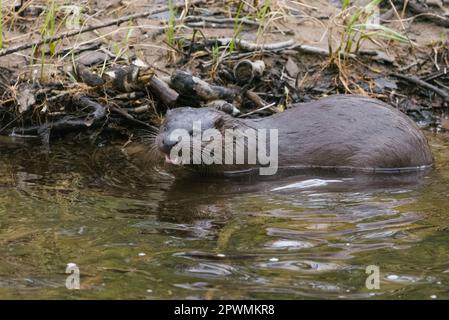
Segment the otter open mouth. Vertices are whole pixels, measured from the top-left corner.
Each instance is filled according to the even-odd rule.
[[[171,159],[169,155],[165,155],[165,163],[173,165],[182,165],[182,161],[178,157],[172,158]]]

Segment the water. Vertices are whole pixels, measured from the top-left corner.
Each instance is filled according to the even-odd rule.
[[[429,136],[437,162],[436,169],[422,174],[362,176],[317,172],[286,174],[274,179],[247,177],[221,179],[175,178],[163,168],[145,163],[138,155],[130,156],[123,153],[119,144],[98,147],[63,143],[56,143],[47,151],[34,140],[1,139],[0,176],[0,298],[99,298],[176,299],[260,298],[287,299],[310,298],[365,299],[392,298],[449,299],[449,213],[447,207],[449,196],[449,137]],[[81,273],[81,290],[68,290],[65,286],[67,263],[76,263]],[[380,271],[380,289],[367,289],[365,283],[367,276],[365,269],[371,265],[378,266]]]

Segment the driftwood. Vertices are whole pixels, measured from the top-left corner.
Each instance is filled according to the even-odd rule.
[[[121,115],[125,118],[131,122],[144,126],[151,129],[155,129],[155,127],[151,125],[150,124],[139,120],[135,118],[127,112],[127,111],[115,106],[110,105],[109,108],[112,111]]]
[[[178,99],[179,95],[176,91],[169,87],[169,85],[165,82],[156,76],[154,75],[150,80],[149,84],[149,88],[151,92],[167,106],[174,106],[176,103]]]
[[[179,70],[177,70],[172,74],[171,81],[171,86],[186,100],[193,106],[199,106],[200,101],[224,100],[229,102],[233,101],[237,93],[235,90],[215,85],[211,85],[187,72]]]
[[[40,126],[34,126],[26,128],[13,128],[10,133],[12,135],[30,135],[47,136],[44,140],[48,140],[50,132],[80,131],[85,130],[91,127],[95,127],[101,125],[106,115],[106,108],[93,100],[89,97],[76,95],[72,99],[73,104],[82,108],[87,108],[91,111],[85,118],[73,116],[66,116],[52,123],[46,123]]]
[[[198,22],[203,22],[215,24],[226,25],[234,25],[236,20],[234,19],[236,18],[219,18],[213,17],[193,16],[189,16],[185,17],[184,22],[188,24]],[[260,23],[249,19],[244,18],[240,18],[238,21],[239,25],[245,25],[249,26],[258,27],[260,26]]]
[[[187,26],[193,28],[200,28],[198,27],[207,28],[229,28],[234,26],[235,22],[235,18],[226,18],[206,17],[198,16],[200,17],[192,16],[187,16],[182,22]],[[241,25],[249,27],[256,28],[260,27],[260,23],[255,21],[244,18],[240,18],[238,22],[240,26]]]
[[[235,42],[236,46],[242,50],[251,51],[274,51],[281,50],[293,47],[295,44],[294,40],[292,39],[286,41],[280,42],[263,44],[259,44],[252,42],[244,40],[231,38],[219,38],[211,41],[219,44],[222,46],[227,46],[233,41]]]
[[[84,64],[78,63],[75,68],[78,79],[90,86],[94,87],[103,85],[105,83],[103,79],[100,76],[93,72],[88,69]]]
[[[358,51],[359,55],[368,57],[372,60],[387,63],[394,63],[395,59],[391,57],[380,51],[374,50],[362,50]],[[291,49],[305,53],[327,57],[331,54],[328,49],[325,49],[308,45],[300,44],[295,44]],[[348,58],[353,59],[357,58],[357,54],[351,53],[347,53],[341,52],[340,55],[343,58]]]
[[[102,78],[89,70],[84,64],[78,63],[75,68],[77,77],[91,86],[102,86],[100,92],[105,92],[108,97],[94,96],[96,97],[87,96],[86,90],[79,90],[79,86],[62,88],[49,87],[39,89],[27,84],[18,92],[16,104],[20,113],[0,130],[8,134],[26,136],[38,136],[48,144],[51,133],[83,132],[90,128],[106,128],[108,123],[123,124],[132,124],[145,127],[154,130],[153,126],[148,123],[148,114],[141,114],[149,109],[148,105],[141,107],[139,99],[146,97],[146,87],[150,90],[156,99],[168,106],[175,106],[179,95],[167,83],[155,76],[150,69],[140,72],[140,68],[134,65],[116,67],[105,73],[111,78],[106,84]],[[46,117],[47,122],[42,125],[32,125],[28,127],[17,127],[7,130],[10,126],[15,125],[18,119],[31,110],[31,106],[42,106],[39,112]],[[67,109],[53,109],[62,105],[73,106]],[[105,107],[99,101],[108,101]],[[128,109],[131,109],[134,115],[129,114]]]
[[[134,65],[127,66],[121,66],[105,73],[112,79],[112,85],[114,89],[122,92],[126,92],[130,94],[136,90],[138,90],[147,85],[149,89],[155,97],[167,106],[174,106],[179,96],[177,92],[171,88],[170,88],[168,84],[153,74],[146,76],[140,77],[140,68]],[[117,96],[120,99],[132,98],[132,95],[126,95]]]
[[[8,133],[12,136],[39,136],[48,135],[50,131],[60,133],[65,132],[69,132],[83,131],[89,128],[85,123],[83,119],[78,118],[74,116],[66,116],[52,123],[46,123],[41,126],[34,126],[23,128],[14,128]],[[94,125],[91,127],[95,127]]]
[[[393,74],[391,75],[400,79],[405,80],[409,82],[417,85],[421,87],[425,88],[434,92],[440,96],[447,102],[449,102],[449,92],[448,92],[433,85],[415,76],[411,76],[398,74]]]
[[[245,97],[252,101],[258,109],[263,108],[267,105],[269,104],[265,101],[258,95],[254,92],[250,90],[249,90],[245,92]]]
[[[284,50],[292,50],[299,51],[304,53],[322,56],[330,56],[331,54],[328,49],[321,48],[303,44],[297,43],[292,39],[287,41],[263,44],[259,44],[243,40],[235,39],[235,43],[237,47],[244,51],[259,51],[266,52]],[[373,60],[386,63],[393,63],[395,59],[380,51],[374,50],[361,50],[357,53],[362,56],[366,56]],[[230,38],[220,38],[212,40],[207,40],[205,44],[210,46],[218,44],[224,46],[228,45],[234,39]],[[339,53],[341,57],[354,59],[359,55],[352,53],[342,53]],[[244,53],[242,57],[247,57]]]
[[[84,122],[87,127],[91,126],[94,122],[97,122],[101,120],[105,117],[106,113],[106,108],[98,103],[94,101],[90,98],[85,96],[81,96],[75,95],[72,99],[73,104],[83,108],[87,108],[91,109],[91,111],[85,119]]]
[[[426,3],[419,3],[416,1],[408,1],[407,4],[408,7],[412,13],[416,14],[421,17],[434,23],[437,25],[449,28],[449,18],[438,14],[433,14],[431,10]]]

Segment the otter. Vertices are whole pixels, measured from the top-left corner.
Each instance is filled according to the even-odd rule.
[[[211,128],[223,133],[228,129],[238,130],[254,129],[277,129],[277,163],[280,168],[321,168],[344,169],[381,172],[419,170],[430,167],[433,162],[432,153],[426,138],[414,122],[401,112],[380,100],[356,95],[333,95],[312,102],[293,104],[285,111],[271,116],[254,119],[235,118],[225,112],[210,108],[193,108],[185,107],[173,109],[168,111],[155,140],[156,147],[164,154],[168,163],[175,164],[191,164],[193,169],[217,173],[252,169],[264,166],[259,162],[250,162],[245,158],[246,162],[238,164],[196,163],[180,163],[170,155],[173,148],[183,142],[171,135],[177,129],[183,129],[192,136],[192,122],[201,120],[201,132]],[[246,151],[250,146],[251,142],[243,144]],[[266,144],[268,151],[273,148]]]

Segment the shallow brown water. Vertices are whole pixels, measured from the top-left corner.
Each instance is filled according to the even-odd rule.
[[[318,172],[287,174],[271,179],[259,179],[247,177],[229,179],[175,178],[163,168],[154,168],[124,156],[119,145],[90,147],[56,143],[48,150],[41,148],[38,142],[2,138],[0,164],[0,298],[126,298],[151,299],[288,298],[365,298],[449,298],[449,211],[447,207],[449,196],[449,137],[430,137],[437,162],[436,169],[424,174],[363,176]],[[81,291],[67,290],[65,284],[67,263],[76,263],[81,270]],[[381,275],[380,290],[370,290],[365,287],[365,268],[370,265],[379,265]]]

